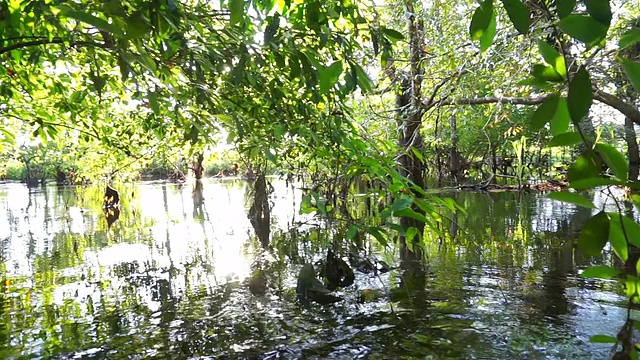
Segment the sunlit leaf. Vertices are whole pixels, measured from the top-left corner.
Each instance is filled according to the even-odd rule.
[[[628,243],[637,247],[640,247],[640,225],[635,222],[632,218],[616,213],[610,212],[609,216],[611,220],[611,225],[612,229],[616,229],[616,234],[625,245]]]
[[[551,193],[546,197],[553,199],[576,205],[585,207],[590,208],[596,208],[594,204],[583,196],[579,194],[564,191],[562,192],[555,192]]]
[[[525,35],[528,31],[530,24],[530,16],[528,7],[523,4],[520,0],[502,0],[503,5],[508,14],[509,18],[518,32]]]
[[[626,294],[628,298],[631,298],[636,296],[638,291],[638,283],[637,285],[638,278],[634,276],[629,276],[629,274],[625,280],[625,286]]]
[[[405,208],[407,209],[399,210],[394,212],[393,215],[397,217],[404,217],[413,219],[427,224],[428,220],[424,215],[417,212],[409,208]]]
[[[558,74],[564,79],[567,75],[566,71],[566,67],[564,58],[555,48],[550,45],[545,41],[539,39],[538,44],[539,50],[543,58],[555,71]]]
[[[626,181],[628,177],[628,169],[626,157],[619,151],[611,145],[602,143],[596,144],[596,149],[600,154],[604,161],[614,174],[619,180]]]
[[[406,232],[405,237],[405,241],[408,245],[413,243],[413,242],[416,237],[420,237],[420,235],[417,228],[415,227],[409,227]]]
[[[621,274],[620,270],[614,267],[602,265],[598,266],[593,266],[585,269],[580,275],[580,277],[585,278],[593,278],[610,279],[615,278]]]
[[[568,171],[568,180],[572,183],[576,181],[585,179],[598,177],[600,173],[600,164],[598,159],[594,153],[589,149],[584,152],[580,157],[578,157],[570,167]]]
[[[494,18],[493,13],[493,0],[484,0],[480,5],[475,11],[471,21],[470,27],[470,31],[471,39],[475,41],[480,40],[489,27],[491,22]]]
[[[609,218],[605,212],[601,211],[596,215],[588,219],[578,237],[578,247],[585,255],[595,256],[601,254],[602,250],[607,242],[609,235],[610,223]]]
[[[589,16],[583,15],[568,15],[560,20],[558,27],[566,34],[584,43],[590,47],[602,45],[608,31],[608,26],[603,24]]]
[[[633,85],[635,87],[636,91],[640,92],[640,63],[636,62],[626,59],[621,59],[624,71]]]
[[[590,336],[589,342],[594,343],[616,343],[618,342],[617,338],[612,336],[606,335],[595,335],[591,337]]]
[[[559,96],[556,92],[545,99],[543,103],[537,108],[532,117],[531,126],[533,130],[538,130],[544,127],[544,125],[552,119],[556,112],[558,106]]]
[[[574,76],[569,85],[567,100],[567,103],[571,119],[575,124],[579,123],[583,117],[587,116],[593,100],[591,79],[588,72],[584,67],[580,67]]]
[[[626,261],[628,258],[628,250],[626,237],[625,232],[622,225],[623,221],[621,216],[616,213],[609,213],[610,223],[609,241],[611,246],[615,253],[621,260]]]
[[[558,134],[551,139],[547,145],[549,147],[566,146],[578,144],[582,142],[582,138],[579,132],[568,132],[566,133]]]
[[[556,111],[554,115],[550,121],[550,130],[552,135],[558,135],[567,132],[571,121],[569,110],[567,105],[567,101],[563,98],[559,98],[557,105]]]
[[[480,39],[480,46],[481,52],[485,52],[493,43],[496,33],[496,23],[495,14],[492,14],[492,17],[488,27],[483,33]]]
[[[564,81],[563,76],[556,71],[554,67],[546,65],[540,64],[534,64],[532,68],[532,75],[537,79],[544,82],[544,81],[555,82],[560,82]]]

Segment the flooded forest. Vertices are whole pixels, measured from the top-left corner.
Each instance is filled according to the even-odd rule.
[[[411,0],[229,0],[213,1],[157,0],[102,1],[0,0],[0,359],[638,359],[640,320],[640,154],[637,131],[640,120],[640,3],[620,0],[492,0],[455,2]]]

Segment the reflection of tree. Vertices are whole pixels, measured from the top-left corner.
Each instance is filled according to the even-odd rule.
[[[271,205],[269,201],[269,196],[273,189],[269,187],[264,174],[261,170],[254,182],[253,195],[253,200],[248,216],[258,238],[263,246],[265,247],[269,246],[271,220]]]
[[[201,180],[196,180],[193,189],[192,193],[193,205],[193,218],[203,222],[205,217],[204,214],[205,213],[204,208],[203,184]]]

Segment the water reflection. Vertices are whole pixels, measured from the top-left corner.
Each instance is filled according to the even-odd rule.
[[[450,193],[468,212],[448,214],[442,225],[444,237],[429,242],[427,268],[407,255],[396,258],[373,244],[362,244],[399,269],[383,275],[356,273],[356,283],[343,291],[344,301],[331,306],[300,306],[295,300],[295,275],[302,264],[322,257],[340,229],[297,212],[301,192],[275,180],[270,217],[271,247],[262,246],[247,215],[252,188],[242,180],[198,182],[182,187],[161,183],[147,183],[121,188],[121,215],[110,227],[101,209],[102,188],[47,188],[30,191],[21,184],[0,184],[0,276],[0,357],[107,358],[227,357],[238,358],[384,358],[404,356],[431,356],[435,358],[474,358],[585,359],[606,357],[607,347],[588,344],[589,336],[600,333],[614,334],[627,316],[614,283],[580,279],[576,273],[591,262],[573,249],[577,223],[586,220],[592,213],[533,194]],[[264,295],[252,295],[248,281],[259,269],[264,275]],[[596,194],[595,203],[605,201]],[[609,262],[609,256],[595,260]]]

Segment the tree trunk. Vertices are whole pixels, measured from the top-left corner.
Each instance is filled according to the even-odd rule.
[[[640,169],[640,152],[637,140],[637,136],[635,130],[633,121],[629,118],[625,118],[625,123],[624,127],[625,131],[625,138],[627,145],[628,149],[629,167],[629,180],[634,181],[638,180]]]
[[[461,167],[461,162],[460,155],[458,149],[458,145],[459,139],[457,135],[457,121],[456,116],[452,115],[450,118],[451,144],[450,155],[450,173],[453,180],[457,183],[464,179],[463,169]]]
[[[196,180],[198,180],[202,179],[204,172],[203,161],[204,157],[202,152],[198,152],[195,157],[192,163],[192,169]]]
[[[409,14],[407,22],[410,51],[410,74],[402,76],[401,86],[396,96],[396,107],[399,136],[398,142],[399,148],[399,172],[418,187],[425,188],[424,173],[425,168],[424,164],[414,153],[423,153],[423,139],[420,133],[423,113],[421,95],[421,88],[423,76],[421,61],[422,42],[421,37],[421,27],[417,22],[412,0],[406,2],[406,14]],[[422,259],[422,252],[419,246],[411,246],[419,243],[419,238],[409,239],[401,237],[402,253],[413,252],[416,258]],[[416,228],[421,237],[424,233],[424,223],[407,217],[402,217],[399,222],[403,229]],[[416,192],[415,196],[420,196]]]
[[[26,173],[26,183],[28,188],[33,188],[38,187],[39,181],[37,168],[33,167],[30,159],[23,155],[22,157],[25,165]]]

